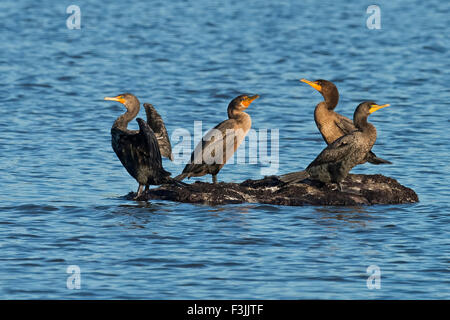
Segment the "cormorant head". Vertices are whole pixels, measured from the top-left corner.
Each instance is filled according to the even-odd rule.
[[[356,125],[362,121],[367,119],[368,116],[372,113],[382,108],[390,106],[390,104],[379,105],[372,101],[367,101],[360,103],[356,109],[354,115],[354,121],[355,125]]]
[[[229,104],[228,108],[231,109],[233,109],[241,111],[247,109],[252,102],[256,99],[259,98],[259,95],[255,95],[251,96],[247,95],[243,94],[245,95],[240,95],[232,100]]]
[[[335,101],[337,105],[337,100],[339,96],[338,93],[337,87],[330,81],[321,79],[313,81],[310,81],[305,79],[301,79],[300,81],[306,83],[321,93],[325,100],[330,99],[335,99]]]
[[[125,93],[121,94],[117,95],[119,96],[111,97],[105,97],[104,100],[116,101],[122,103],[128,111],[133,111],[137,108],[138,110],[139,108],[140,103],[136,96],[130,93]]]

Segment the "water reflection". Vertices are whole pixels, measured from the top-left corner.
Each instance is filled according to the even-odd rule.
[[[164,221],[166,216],[172,212],[171,208],[163,204],[141,201],[139,202],[124,203],[113,207],[108,208],[109,213],[112,214],[119,225],[126,228],[133,229],[156,228],[155,224],[157,225]]]
[[[370,215],[371,211],[364,206],[356,206],[352,207],[319,207],[313,208],[319,219],[316,223],[322,224],[330,228],[337,228],[342,226],[342,222],[349,224],[349,226],[353,225],[366,228],[370,224],[371,220],[371,216]]]
[[[348,1],[336,1],[331,5],[297,1],[261,2],[254,6],[242,1],[223,2],[199,1],[161,2],[157,7],[146,1],[96,3],[96,8],[81,7],[90,21],[77,31],[64,29],[64,10],[55,10],[59,2],[36,6],[28,0],[2,1],[2,20],[1,83],[3,91],[0,145],[1,227],[0,298],[27,299],[78,297],[93,298],[217,299],[242,298],[343,298],[347,299],[386,298],[448,298],[448,255],[449,196],[447,183],[450,179],[447,148],[442,144],[449,140],[450,108],[445,108],[450,100],[445,70],[450,70],[449,42],[443,41],[442,30],[449,30],[446,1],[384,2],[385,21],[382,32],[372,32],[364,26],[364,10]],[[321,97],[302,88],[298,80],[303,77],[335,80],[342,95],[337,110],[350,118],[358,102],[366,98],[389,102],[393,106],[387,117],[375,116],[378,138],[373,151],[395,163],[389,166],[361,165],[356,171],[369,174],[382,173],[419,192],[421,203],[412,205],[340,208],[332,207],[287,207],[253,204],[221,206],[191,205],[164,201],[134,202],[122,196],[138,187],[111,151],[110,129],[120,107],[105,108],[100,99],[108,94],[130,91],[144,101],[155,105],[165,121],[170,136],[176,128],[189,128],[199,119],[209,128],[225,115],[229,99],[247,91],[261,94],[261,105],[251,110],[252,128],[280,128],[280,172],[292,172],[308,165],[325,146],[314,123],[313,109]],[[230,181],[261,178],[260,165],[230,166],[223,167],[221,179]],[[64,280],[66,263],[79,264],[87,280],[80,293],[68,292]],[[365,288],[365,269],[370,262],[381,265],[386,288],[369,294]],[[168,162],[163,165],[175,176],[184,166]],[[38,267],[28,265],[30,258],[44,262]],[[123,12],[134,19],[119,19]],[[135,121],[129,128],[138,129]]]

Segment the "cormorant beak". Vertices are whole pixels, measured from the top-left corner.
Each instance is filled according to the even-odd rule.
[[[380,105],[372,104],[370,110],[369,108],[369,112],[370,114],[382,108],[390,106],[390,104]]]
[[[105,97],[104,100],[115,101],[119,102],[123,104],[125,103],[125,98],[124,100],[123,96],[118,96],[114,97]]]
[[[305,79],[301,79],[300,81],[306,83],[315,89],[320,92],[322,92],[322,86],[321,86],[315,82],[310,81]]]
[[[242,104],[246,107],[248,107],[255,99],[259,98],[259,95],[255,95],[253,96],[244,98],[244,101],[243,99]]]

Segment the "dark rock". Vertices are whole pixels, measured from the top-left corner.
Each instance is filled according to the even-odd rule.
[[[185,186],[175,185],[163,185],[158,188],[151,189],[143,195],[141,200],[167,200],[188,203],[201,203],[213,205],[244,203],[257,203],[292,206],[313,205],[345,206],[383,204],[401,204],[419,202],[418,196],[413,190],[400,184],[394,179],[380,175],[369,175],[349,174],[342,184],[342,192],[338,190],[336,185],[332,184],[327,185],[319,182],[306,180],[296,184],[285,184],[275,176],[271,176],[258,180],[247,180],[241,183],[227,183],[221,182],[215,185],[210,183],[196,182]],[[135,196],[131,192],[128,197]]]

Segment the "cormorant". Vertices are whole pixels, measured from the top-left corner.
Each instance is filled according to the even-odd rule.
[[[291,173],[280,176],[280,180],[288,183],[300,181],[308,178],[312,180],[318,180],[324,183],[337,183],[340,190],[341,190],[340,184],[346,177],[352,168],[357,165],[362,163],[370,151],[376,140],[376,129],[372,124],[367,122],[368,116],[377,110],[389,106],[389,104],[379,105],[371,101],[367,101],[359,104],[354,113],[353,122],[358,129],[350,133],[339,138],[325,148],[308,166],[304,171]]]
[[[331,81],[319,79],[313,82],[305,79],[299,80],[308,84],[322,94],[324,100],[317,105],[314,112],[314,118],[317,126],[323,138],[328,145],[332,143],[339,138],[356,130],[354,123],[350,119],[339,114],[334,111],[339,99],[339,93],[337,88]],[[367,158],[362,160],[362,163],[368,162],[374,164],[391,164],[391,162],[378,157],[371,151],[367,154]]]
[[[122,103],[126,107],[127,111],[116,119],[111,129],[112,143],[112,148],[127,171],[140,184],[135,199],[139,198],[143,191],[144,185],[148,189],[149,185],[159,185],[165,183],[170,182],[170,172],[165,171],[162,166],[162,162],[160,150],[157,139],[153,131],[147,122],[140,118],[136,119],[139,126],[139,130],[128,130],[127,126],[130,121],[136,117],[140,109],[140,102],[132,93],[126,93],[113,97],[105,97],[104,99]],[[147,110],[147,118],[151,117]]]
[[[174,178],[180,181],[187,177],[191,177],[202,176],[207,174],[211,174],[213,183],[217,183],[217,174],[237,149],[247,134],[251,127],[251,117],[243,111],[247,109],[252,102],[260,96],[258,95],[251,96],[245,95],[240,95],[232,100],[229,104],[227,110],[229,119],[222,122],[216,126],[205,135],[196,147],[191,156],[190,162],[185,167],[182,173]]]

